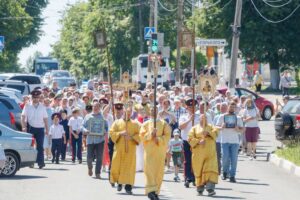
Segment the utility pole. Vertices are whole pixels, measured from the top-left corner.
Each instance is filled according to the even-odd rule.
[[[154,0],[154,26],[156,30],[157,34],[158,32],[158,0]]]
[[[242,0],[236,0],[236,8],[235,13],[234,24],[232,28],[232,34],[233,32],[232,40],[231,59],[230,77],[229,80],[229,87],[230,89],[235,88],[236,82],[237,63],[238,57],[239,44],[240,34],[241,21],[242,7]]]
[[[142,11],[142,0],[139,0],[139,34],[140,42],[139,40],[140,44],[140,53],[141,55],[144,51],[143,38],[143,26]]]
[[[180,47],[181,41],[181,36],[183,20],[183,6],[184,0],[178,0],[178,12],[177,29],[177,48],[176,65],[175,71],[176,77],[176,83],[179,83],[180,81],[180,71],[181,55],[181,51]]]
[[[194,65],[195,59],[194,61],[195,57],[195,48],[192,48],[191,53],[191,68],[194,73],[195,63]],[[194,1],[196,0],[192,0],[192,16],[193,16],[195,7],[195,3]],[[195,23],[194,26],[194,31],[193,29],[194,35],[194,40],[196,36],[195,35]],[[195,82],[195,77],[193,77],[193,78]],[[193,41],[194,43],[196,42],[194,41]]]

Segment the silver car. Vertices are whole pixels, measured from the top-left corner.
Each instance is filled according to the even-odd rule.
[[[19,169],[23,167],[25,167],[32,166],[36,161],[37,156],[37,152],[34,148],[34,139],[33,139],[31,134],[16,131],[0,123],[0,143],[5,152],[6,157],[6,161],[5,166],[1,171],[0,169],[0,176],[14,176]]]

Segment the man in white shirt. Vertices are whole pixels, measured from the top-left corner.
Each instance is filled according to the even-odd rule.
[[[22,126],[22,131],[31,133],[34,137],[36,141],[38,154],[37,155],[37,162],[40,169],[41,169],[45,166],[44,159],[44,151],[43,146],[45,134],[48,135],[49,130],[48,129],[48,115],[45,106],[39,102],[39,98],[41,94],[41,91],[37,90],[35,90],[31,92],[32,97],[32,101],[30,104],[26,104],[22,112],[21,118]]]
[[[185,103],[186,103],[187,108],[186,106],[187,113],[183,115],[180,116],[179,121],[179,128],[181,131],[181,137],[183,141],[184,155],[185,158],[184,163],[185,186],[188,187],[191,182],[195,183],[195,178],[192,170],[191,157],[192,153],[191,152],[191,148],[188,142],[188,135],[193,125],[193,119],[194,121],[194,125],[198,123],[199,121],[199,115],[194,115],[193,110],[193,99],[188,98]],[[194,100],[195,104],[197,104],[196,100],[195,102]]]
[[[238,157],[239,143],[240,143],[239,136],[243,130],[243,122],[240,116],[239,116],[235,113],[236,107],[236,103],[231,101],[228,108],[228,112],[220,117],[217,123],[217,125],[221,130],[221,134],[222,156],[222,161],[223,175],[222,179],[225,180],[230,176],[230,182],[231,182],[235,183],[236,181],[235,177],[236,173]]]

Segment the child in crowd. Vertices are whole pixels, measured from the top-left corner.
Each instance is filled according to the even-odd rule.
[[[54,113],[51,117],[51,118],[53,122],[50,128],[49,135],[52,140],[52,147],[51,149],[53,157],[52,159],[52,163],[54,163],[55,160],[57,165],[58,163],[59,165],[59,158],[61,151],[63,142],[65,144],[66,144],[66,140],[65,133],[63,126],[59,124],[60,118],[60,114],[58,113]]]
[[[67,115],[67,110],[61,110],[60,112],[61,116],[61,120],[60,123],[63,127],[65,132],[66,144],[65,142],[62,146],[61,156],[61,160],[64,161],[66,159],[66,155],[68,144],[71,144],[70,141],[69,128],[68,123],[69,121]]]
[[[169,143],[169,153],[172,154],[173,163],[174,163],[175,174],[174,181],[176,182],[180,181],[180,179],[178,175],[179,173],[179,169],[182,163],[181,162],[181,157],[183,149],[183,142],[180,138],[180,131],[177,129],[176,128],[173,132],[174,138],[171,139]]]
[[[80,165],[82,162],[82,132],[83,122],[83,118],[79,116],[80,112],[80,109],[78,108],[74,108],[72,111],[72,116],[69,121],[68,126],[69,124],[69,130],[71,135],[72,147],[72,162],[75,163],[76,157],[76,155]]]

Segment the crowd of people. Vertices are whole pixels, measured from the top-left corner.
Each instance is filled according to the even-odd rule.
[[[68,159],[68,151],[71,151],[71,162],[81,164],[83,160],[82,152],[87,151],[87,175],[100,179],[103,168],[109,168],[109,176],[110,184],[120,192],[124,187],[126,194],[132,194],[136,172],[144,172],[146,179],[145,194],[152,200],[157,200],[165,171],[174,169],[174,182],[180,182],[179,168],[184,168],[184,186],[189,188],[191,183],[196,186],[198,192],[201,196],[206,188],[209,196],[216,195],[215,186],[218,182],[218,178],[221,174],[223,180],[229,179],[232,183],[236,182],[236,175],[239,151],[248,156],[250,160],[256,159],[256,145],[260,132],[258,122],[260,114],[251,96],[233,96],[229,90],[223,95],[216,91],[206,99],[199,94],[193,99],[192,88],[186,85],[174,86],[170,91],[161,86],[157,86],[157,98],[154,99],[153,85],[149,82],[144,90],[130,91],[113,91],[113,99],[108,85],[104,85],[94,79],[82,94],[74,84],[61,90],[54,88],[46,88],[36,89],[32,92],[30,97],[24,97],[22,117],[22,131],[32,133],[36,140],[36,147],[38,152],[37,161],[39,168],[45,168],[44,151],[46,158],[57,164]],[[95,168],[93,171],[93,161],[95,161]]]

